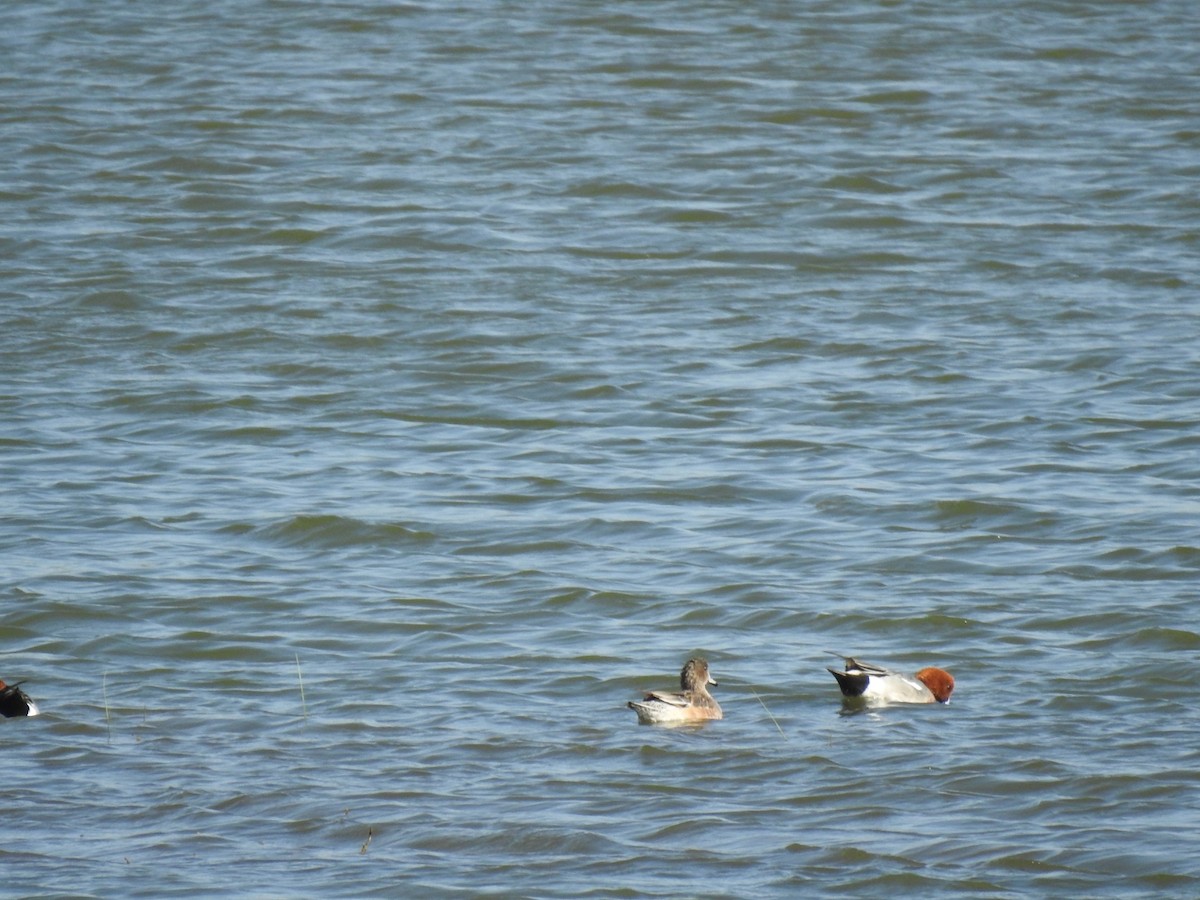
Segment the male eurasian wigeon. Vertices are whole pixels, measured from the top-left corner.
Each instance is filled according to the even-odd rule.
[[[708,691],[708,686],[717,686],[717,682],[711,678],[707,661],[700,658],[692,658],[684,665],[680,676],[681,692],[647,691],[642,701],[630,701],[627,705],[637,713],[640,724],[678,724],[695,723],[724,717],[721,707]]]
[[[828,668],[837,680],[844,697],[873,704],[902,703],[948,703],[954,687],[954,679],[947,671],[934,667],[926,667],[911,675],[898,673],[844,656],[845,663],[843,672]]]
[[[4,681],[0,679],[0,715],[7,717],[34,716],[39,714],[39,709],[31,699],[20,687],[21,682],[8,687]]]

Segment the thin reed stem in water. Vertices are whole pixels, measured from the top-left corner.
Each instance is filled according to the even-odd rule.
[[[303,716],[306,721],[307,718],[307,710],[303,684],[302,675],[298,653],[295,653],[298,680],[302,703]]]
[[[784,737],[785,741],[789,740],[786,734],[780,726],[776,719],[767,707],[765,703],[757,693],[751,690],[755,697],[766,712],[768,716],[775,725],[780,734]]]
[[[104,671],[102,679],[102,690],[106,723],[108,742],[111,743],[111,721],[109,703],[108,704],[106,683],[107,679],[107,671]]]

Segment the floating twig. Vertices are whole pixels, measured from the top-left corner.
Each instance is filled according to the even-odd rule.
[[[369,826],[366,840],[363,844],[359,851],[361,855],[365,854],[370,843],[373,837],[373,831]]]

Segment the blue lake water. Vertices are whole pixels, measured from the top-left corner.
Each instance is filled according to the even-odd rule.
[[[1030,897],[1196,896],[1200,889],[1200,378],[1200,22],[1191,3],[627,2],[102,4],[55,0],[9,9],[0,43],[0,455],[0,679],[25,682],[44,715],[0,722],[5,778],[4,890],[12,896]],[[958,679],[952,704],[843,714],[829,650],[907,669],[940,664]],[[670,687],[690,655],[709,658],[726,718],[696,731],[640,727],[624,704],[645,688]]]

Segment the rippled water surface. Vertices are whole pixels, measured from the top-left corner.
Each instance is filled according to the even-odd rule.
[[[1,678],[25,683],[45,714],[0,722],[5,768],[4,890],[15,896],[526,896],[530,897],[1197,896],[1200,834],[1200,296],[1200,20],[1190,2],[664,2],[108,4],[53,0],[8,9],[0,46],[0,442]],[[903,668],[944,665],[959,681],[952,704],[843,715],[829,650]],[[696,731],[639,727],[624,703],[646,687],[669,687],[689,655],[709,658],[727,718]]]

